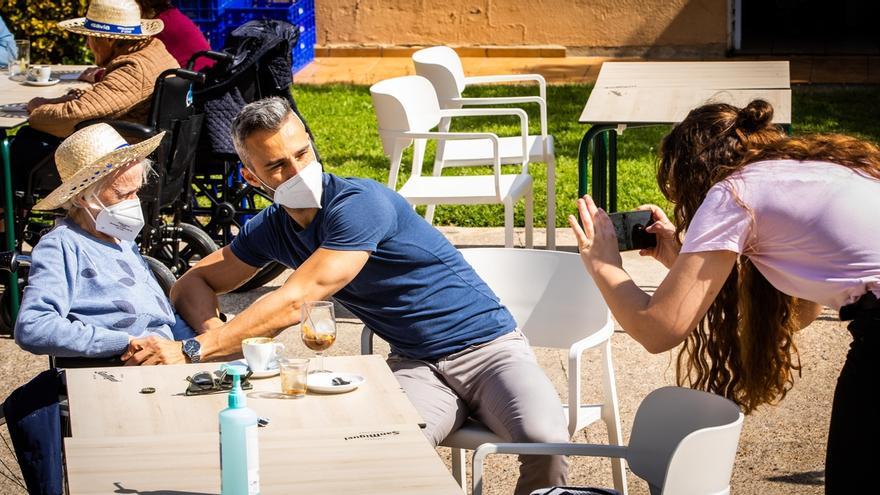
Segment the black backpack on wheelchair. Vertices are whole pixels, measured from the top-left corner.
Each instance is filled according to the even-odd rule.
[[[272,202],[272,197],[245,182],[239,173],[241,165],[232,143],[232,122],[242,108],[248,103],[272,96],[278,96],[286,99],[295,113],[302,119],[310,136],[311,132],[299,111],[291,94],[292,76],[291,48],[296,44],[299,32],[297,28],[283,21],[267,20],[254,20],[241,25],[229,35],[223,52],[202,52],[195,54],[189,63],[190,68],[198,57],[203,56],[215,59],[217,63],[205,72],[207,80],[193,95],[195,105],[205,116],[192,187],[194,193],[191,214],[187,221],[202,228],[220,246],[228,244],[247,221]],[[281,273],[286,267],[277,263],[269,263],[236,291],[242,291],[261,286]]]

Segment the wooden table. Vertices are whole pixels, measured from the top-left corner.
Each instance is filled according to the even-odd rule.
[[[398,425],[370,428],[332,428],[280,431],[274,423],[259,430],[261,494],[302,494],[461,495],[461,490],[416,425]],[[65,439],[69,493],[82,494],[132,493],[215,494],[220,491],[219,440],[217,433],[198,433],[163,437],[147,436],[120,438],[88,438],[74,437]],[[201,419],[216,424],[216,416]]]
[[[579,173],[578,196],[587,193],[587,170],[591,148],[593,153],[592,182],[591,193],[598,206],[616,211],[617,154],[616,143],[617,133],[628,127],[674,124],[681,121],[691,109],[710,102],[722,102],[741,107],[757,98],[765,99],[774,106],[774,122],[786,126],[791,125],[791,96],[788,61],[755,61],[751,62],[607,62],[602,65],[597,82],[578,121],[591,125],[582,138],[578,154]],[[606,188],[610,194],[606,197]]]
[[[5,238],[5,246],[7,250],[14,250],[16,246],[13,226],[14,222],[14,214],[12,206],[11,169],[11,160],[9,148],[10,144],[7,130],[23,125],[27,120],[27,114],[22,112],[5,113],[0,109],[0,153],[2,161],[4,188],[4,202],[6,231]],[[0,77],[0,105],[15,103],[26,103],[36,97],[52,98],[64,95],[72,88],[89,87],[88,83],[77,81],[62,81],[52,86],[41,87],[27,85],[11,78],[4,72]],[[18,310],[19,304],[18,273],[9,273],[6,289],[9,293],[8,301],[11,318],[14,322]],[[90,66],[74,66],[52,65],[53,77],[61,73],[80,72]]]
[[[201,433],[218,433],[217,414],[227,406],[227,393],[186,397],[183,393],[187,386],[185,378],[199,371],[219,369],[220,363],[144,367],[125,367],[70,369],[66,371],[72,438],[108,438],[147,435],[177,435]],[[304,398],[290,399],[280,394],[280,377],[252,379],[254,388],[246,392],[248,406],[260,416],[268,418],[274,431],[328,428],[338,426],[366,428],[391,425],[421,425],[423,421],[408,399],[382,357],[375,355],[325,358],[325,365],[333,371],[358,373],[366,378],[365,383],[353,391],[344,394],[328,395],[308,393]],[[157,392],[150,394],[139,393],[145,387],[155,388]]]

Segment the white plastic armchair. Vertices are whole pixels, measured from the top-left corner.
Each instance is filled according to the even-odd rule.
[[[412,204],[503,204],[505,219],[505,247],[513,247],[514,207],[521,197],[525,204],[525,241],[527,247],[533,247],[533,205],[532,178],[528,172],[529,157],[525,151],[528,145],[528,116],[522,109],[459,109],[441,110],[433,86],[421,76],[407,76],[385,80],[373,85],[370,90],[377,118],[379,133],[385,153],[390,159],[388,186],[395,190],[404,151],[411,143],[414,147],[411,175],[398,192]],[[422,168],[427,140],[470,143],[474,158],[492,166],[493,175],[437,176],[422,176]],[[492,133],[434,131],[441,119],[476,115],[515,116],[520,120],[520,137],[500,138]],[[501,174],[502,157],[501,148],[512,140],[518,145],[520,170],[518,174]]]
[[[525,453],[539,455],[598,456],[616,459],[626,459],[633,473],[647,482],[652,495],[664,494],[687,495],[725,495],[730,493],[730,482],[744,416],[736,405],[728,399],[710,393],[679,387],[664,387],[650,393],[641,403],[635,417],[629,445],[625,446],[579,444],[483,444],[474,453],[473,495],[482,494],[482,467],[487,455],[498,453]],[[532,494],[542,494],[543,490]]]
[[[568,398],[563,407],[568,418],[569,432],[573,435],[582,428],[598,420],[605,422],[610,444],[619,445],[622,440],[610,342],[614,328],[611,314],[598,289],[586,272],[578,255],[558,251],[494,248],[461,249],[462,255],[511,312],[519,328],[534,346],[567,350],[568,356]],[[504,441],[476,419],[469,418],[461,428],[448,436],[441,445],[452,447],[453,475],[464,487],[465,475],[463,449],[473,450],[485,443],[495,444]],[[581,399],[582,356],[586,350],[599,351],[601,375],[597,381],[601,383],[602,402],[598,404],[582,404]],[[625,468],[621,458],[611,461],[615,488],[626,494]],[[362,334],[361,351],[365,354],[372,353],[372,332],[365,328]],[[528,444],[510,444],[513,451]]]
[[[483,106],[521,104],[537,104],[540,112],[540,136],[529,136],[528,153],[532,161],[547,163],[547,241],[548,249],[555,249],[555,185],[555,154],[553,137],[548,134],[547,115],[546,83],[542,75],[534,74],[478,76],[466,77],[459,57],[450,47],[438,46],[420,50],[414,53],[412,57],[417,74],[430,80],[436,90],[440,106],[445,109],[456,109],[465,106]],[[467,85],[476,85],[513,82],[530,82],[536,82],[540,93],[536,96],[490,97],[469,98],[462,95]],[[465,145],[461,143],[438,144],[434,167],[434,175],[441,175],[444,167],[479,165],[484,164],[467,157],[469,153]],[[507,163],[517,159],[518,150],[512,147],[505,147],[502,151],[502,162]],[[446,131],[450,130],[451,119],[443,118],[438,126],[439,130]],[[430,219],[433,214],[433,207],[429,206],[426,218]]]

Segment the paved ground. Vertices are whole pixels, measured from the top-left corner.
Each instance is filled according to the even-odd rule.
[[[520,73],[541,73],[549,83],[567,84],[594,83],[602,63],[606,61],[641,61],[645,59],[637,58],[581,57],[462,57],[463,68],[468,76]],[[880,84],[880,56],[866,55],[840,56],[777,56],[768,56],[724,58],[718,60],[789,60],[791,81],[794,84]],[[294,75],[295,84],[315,84],[338,83],[371,84],[387,78],[415,74],[410,56],[374,57],[320,57]]]
[[[848,334],[833,312],[827,310],[814,324],[800,333],[798,343],[804,368],[794,388],[780,405],[761,409],[746,419],[732,481],[733,493],[798,494],[822,494],[825,439],[834,384],[848,345]],[[627,440],[636,408],[643,397],[653,389],[674,383],[674,353],[651,355],[619,330],[613,341],[613,354],[624,434]],[[33,356],[18,349],[9,338],[0,340],[0,399],[46,366],[46,358]],[[516,479],[517,465],[513,457],[491,458],[488,465],[487,494],[509,494]],[[610,465],[606,460],[572,459],[571,483],[610,486]],[[442,228],[458,247],[503,245],[503,230]],[[662,279],[665,270],[658,264],[629,253],[624,256],[625,266],[643,288],[653,290]],[[350,315],[342,315],[338,343],[327,353],[331,355],[358,354],[360,323]],[[566,390],[565,373],[567,362],[563,353],[538,349],[539,359],[564,399]],[[589,378],[598,372],[596,357],[588,354],[583,375],[585,401],[598,399],[598,383]],[[231,313],[237,312],[271,288],[265,288],[244,294],[223,296],[224,308]],[[594,425],[578,433],[574,441],[603,443],[608,441],[603,426]],[[300,344],[295,328],[284,332],[280,338],[304,355],[310,352]],[[0,494],[25,493],[8,479],[0,476]],[[561,249],[573,250],[573,239],[567,229],[560,229],[558,236]],[[644,483],[630,475],[629,485],[632,494],[648,493]],[[0,461],[15,469],[14,460],[6,447],[0,444]],[[448,463],[448,449],[441,448],[437,450]],[[4,427],[0,436],[8,442],[8,435]],[[544,235],[536,233],[537,242],[542,242]],[[279,278],[270,285],[277,286],[283,279]],[[0,471],[9,474],[9,470],[0,465]],[[377,352],[386,352],[387,348],[378,347]]]

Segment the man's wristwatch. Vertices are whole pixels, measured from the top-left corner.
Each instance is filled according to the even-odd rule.
[[[182,348],[183,352],[191,363],[199,363],[201,359],[201,355],[200,350],[201,346],[198,340],[194,338],[190,338],[182,341]]]

